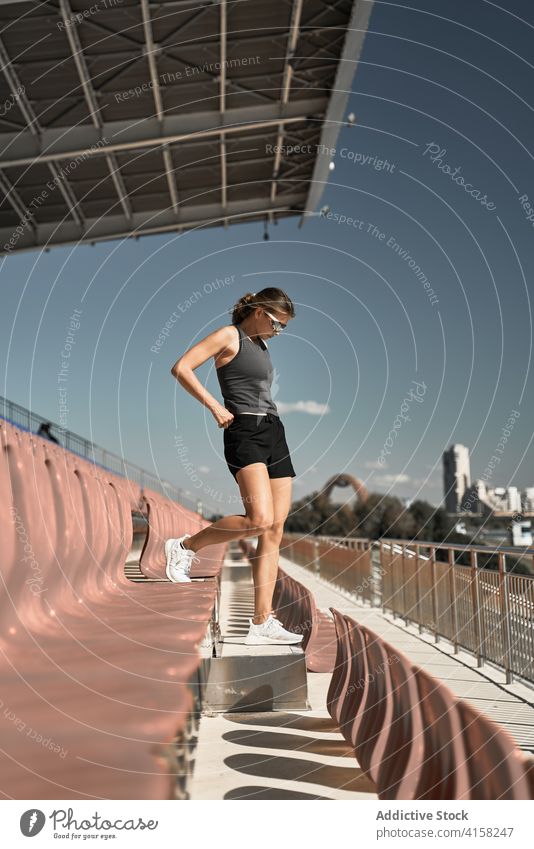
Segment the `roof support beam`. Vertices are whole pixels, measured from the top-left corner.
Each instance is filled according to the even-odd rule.
[[[225,216],[232,222],[254,217],[261,218],[272,211],[283,215],[300,214],[306,194],[306,189],[281,198],[274,209],[261,207],[256,197],[246,201],[230,202],[224,211],[220,203],[197,205],[181,210],[178,220],[173,211],[157,209],[146,212],[133,214],[133,221],[129,222],[124,215],[110,215],[89,220],[79,227],[71,222],[63,222],[59,225],[55,222],[37,225],[35,235],[29,232],[22,234],[16,244],[16,251],[34,250],[43,247],[69,244],[90,243],[114,239],[120,239],[220,225]],[[13,228],[0,228],[0,255],[10,253],[8,245],[13,233]]]
[[[75,22],[72,22],[72,11],[69,0],[60,0],[60,7],[72,55],[75,62],[90,116],[94,126],[101,130],[103,124],[100,109],[92,84]],[[114,154],[110,153],[106,157],[107,164],[118,196],[127,219],[131,219],[131,207],[119,166]]]
[[[156,119],[141,119],[136,123],[129,121],[104,124],[102,130],[85,126],[43,130],[38,140],[29,134],[0,134],[0,168],[18,167],[85,156],[94,156],[152,148],[157,149],[164,144],[172,144],[218,138],[223,131],[227,134],[239,134],[252,130],[263,131],[272,127],[320,121],[327,104],[327,96],[321,95],[290,103],[283,109],[277,104],[262,104],[252,108],[238,108],[226,111],[220,121],[217,113],[210,112],[166,117],[162,129]]]
[[[300,22],[303,0],[293,0],[288,42],[286,52],[285,61],[284,76],[282,86],[281,104],[283,109],[288,104],[293,70],[292,63],[300,33]],[[276,200],[277,182],[282,156],[282,148],[284,136],[284,124],[280,123],[278,130],[278,134],[271,187],[270,198],[272,204]],[[272,225],[272,216],[270,216],[270,222]]]
[[[152,28],[151,15],[148,0],[141,0],[141,5],[146,47],[145,52],[149,67],[157,119],[162,125],[164,117],[164,112],[157,68],[157,62],[156,58],[157,48],[154,42]],[[162,148],[162,155],[166,174],[167,182],[173,210],[177,215],[179,210],[179,202],[172,156],[169,146],[165,144]]]
[[[91,16],[84,19],[84,25],[105,33],[107,37],[120,39],[130,46],[132,50],[138,52],[131,59],[125,60],[123,68],[115,66],[114,73],[103,82],[103,86],[110,80],[115,78],[125,70],[131,70],[134,65],[143,58],[143,44],[129,34],[127,27],[124,31],[114,30],[108,25],[103,24]],[[211,82],[216,82],[218,76],[217,72],[211,72],[193,62],[187,61],[170,50],[172,46],[167,46],[164,41],[160,46],[160,51],[162,55],[183,66],[188,66],[204,73],[211,78]],[[273,102],[271,97],[260,90],[250,89],[238,82],[233,80],[228,83],[236,90],[269,102]],[[58,8],[50,1],[42,0],[40,6],[48,6],[57,12]],[[198,46],[203,45],[200,40]],[[212,0],[212,5],[216,0]]]
[[[13,96],[16,100],[28,126],[29,137],[40,143],[42,132],[38,119],[14,68],[6,48],[0,37],[0,60],[2,64],[2,70],[10,88]],[[67,180],[53,164],[47,163],[51,172],[56,180],[61,193],[67,205],[69,213],[78,226],[83,223],[83,218],[77,207],[77,201]],[[20,138],[22,134],[18,133],[14,138]],[[0,168],[5,166],[0,164]]]
[[[220,63],[221,67],[220,80],[220,109],[219,109],[221,120],[223,120],[225,115],[226,107],[225,94],[226,96],[226,64],[227,42],[227,13],[226,0],[220,0]],[[220,139],[221,183],[222,207],[226,210],[227,202],[227,179],[226,140],[225,133],[222,131]],[[228,221],[226,217],[224,220],[224,227],[228,228]]]
[[[321,19],[326,12],[336,11],[337,7],[344,4],[345,0],[338,0],[338,2],[324,2],[323,8],[306,21],[302,25],[307,28],[313,23]],[[361,0],[354,0],[355,3],[359,3]]]
[[[22,221],[26,221],[27,225],[36,233],[36,229],[34,217],[32,213],[26,209],[24,203],[14,187],[6,176],[0,170],[0,189],[4,194],[6,198],[21,220]]]

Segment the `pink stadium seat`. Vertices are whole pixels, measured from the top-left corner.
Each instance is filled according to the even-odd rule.
[[[382,746],[385,747],[384,730],[391,720],[393,712],[393,703],[387,658],[381,639],[371,630],[359,625],[358,630],[361,636],[366,654],[367,668],[367,678],[361,705],[356,714],[354,723],[351,729],[351,742],[355,750],[358,762],[363,771],[374,781],[378,781],[378,764],[373,759],[373,753],[382,736]],[[354,682],[357,687],[361,682]]]
[[[334,668],[327,696],[327,708],[330,715],[337,725],[340,725],[341,709],[348,688],[352,658],[349,651],[348,624],[344,616],[333,607],[330,609],[333,615],[337,641],[337,650]]]
[[[140,568],[147,577],[165,579],[166,559],[164,549],[164,543],[166,539],[179,537],[187,533],[192,535],[210,523],[198,516],[190,514],[186,509],[156,494],[145,490],[145,497],[148,514],[148,533],[141,556]],[[199,550],[197,556],[201,562],[192,562],[191,578],[206,577],[215,577],[220,573],[225,545],[212,545]]]
[[[313,595],[309,589],[286,573],[279,566],[273,599],[273,609],[286,628],[297,633],[303,633],[302,647],[306,655],[306,664],[308,671],[317,672],[331,672],[334,668],[336,649],[335,627],[333,621],[325,614],[316,607]]]
[[[514,739],[503,727],[496,724],[473,706],[467,700],[458,700],[457,704],[462,728],[462,737],[466,755],[466,763],[469,775],[471,799],[495,799],[525,800],[531,798],[529,782],[524,767],[523,757]]]
[[[423,719],[423,728],[425,752],[417,799],[451,799],[458,800],[470,798],[470,788],[464,746],[461,720],[457,705],[459,701],[444,684],[431,676],[418,666],[412,665],[412,670],[415,677],[420,699],[420,707]]]

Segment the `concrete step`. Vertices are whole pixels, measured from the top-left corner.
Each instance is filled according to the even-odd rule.
[[[221,579],[221,600],[220,617],[221,639],[217,647],[217,657],[212,658],[204,697],[206,712],[255,711],[308,710],[310,706],[308,701],[305,656],[303,650],[297,646],[285,645],[246,646],[244,640],[249,628],[249,617],[253,616],[254,602],[253,585],[250,565],[228,559],[223,568]]]

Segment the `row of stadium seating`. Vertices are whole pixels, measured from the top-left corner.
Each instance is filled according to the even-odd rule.
[[[465,700],[457,698],[452,691],[372,631],[332,607],[337,637],[337,656],[327,699],[328,711],[353,751],[363,772],[374,782],[380,799],[438,799],[445,800],[498,799],[525,800],[534,798],[534,759],[522,751],[508,732]]]
[[[0,634],[0,792],[4,798],[23,799],[83,798],[152,799],[179,798],[183,791],[184,749],[199,709],[199,671],[203,663],[201,647],[216,604],[225,546],[210,546],[191,574],[206,580],[177,585],[157,578],[164,578],[164,539],[195,531],[209,523],[184,508],[46,440],[0,420],[1,629]],[[148,515],[148,531],[139,568],[148,579],[137,583],[126,578],[124,566],[132,545],[132,512],[142,507]]]

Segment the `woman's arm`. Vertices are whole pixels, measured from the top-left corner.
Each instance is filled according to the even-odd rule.
[[[211,358],[219,355],[230,345],[235,336],[233,328],[228,325],[213,332],[185,352],[177,361],[171,369],[171,373],[185,389],[211,411],[220,427],[227,427],[233,420],[233,415],[211,395],[194,374],[194,370]]]

